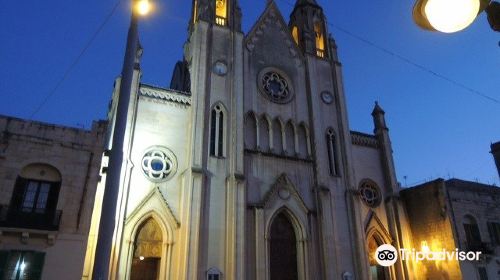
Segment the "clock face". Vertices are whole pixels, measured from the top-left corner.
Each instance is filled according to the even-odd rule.
[[[330,92],[326,91],[325,91],[321,93],[321,97],[324,103],[327,104],[331,104],[333,101],[333,96]]]
[[[225,62],[221,61],[217,61],[214,65],[213,68],[214,73],[220,76],[223,76],[227,74],[227,66]]]

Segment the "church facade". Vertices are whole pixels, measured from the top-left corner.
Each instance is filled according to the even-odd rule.
[[[269,1],[261,16],[246,35],[241,30],[241,13],[236,0],[195,0],[182,62],[177,63],[170,90],[141,83],[140,53],[137,58],[124,151],[127,159],[123,167],[112,256],[111,279],[371,279],[412,279],[412,267],[400,261],[390,268],[377,266],[372,256],[379,244],[392,244],[396,247],[411,247],[406,216],[398,197],[399,186],[396,179],[390,139],[382,110],[377,103],[373,111],[374,135],[361,133],[350,130],[342,78],[342,66],[338,59],[336,43],[329,34],[323,9],[313,0],[298,0],[287,24],[273,0]],[[98,194],[89,239],[84,278],[90,278],[101,201]],[[120,83],[118,78],[108,119],[112,130]]]

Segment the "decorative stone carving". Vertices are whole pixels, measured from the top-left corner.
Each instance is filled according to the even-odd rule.
[[[271,67],[267,67],[260,71],[258,78],[258,86],[261,93],[267,98],[273,102],[283,104],[290,102],[293,98],[293,88],[289,79],[287,75],[282,71]]]
[[[356,145],[361,146],[369,147],[378,149],[379,147],[379,143],[376,137],[375,136],[362,133],[353,131],[351,131],[351,138],[352,144]]]
[[[288,48],[289,54],[294,60],[297,67],[302,66],[302,57],[296,44],[294,43],[287,24],[281,15],[275,3],[271,2],[268,6],[266,10],[260,20],[249,33],[246,39],[246,47],[250,52],[250,53],[254,51],[256,42],[257,42],[270,26],[277,26],[280,30],[281,39],[283,40]]]
[[[191,105],[191,96],[183,92],[178,92],[173,90],[169,90],[156,87],[142,86],[140,88],[140,96],[147,97],[168,102],[178,103],[182,105]]]
[[[359,188],[360,197],[363,202],[369,207],[371,208],[375,208],[379,206],[382,200],[382,196],[380,190],[376,185],[376,184],[370,181],[365,181],[363,182],[362,182]]]
[[[144,174],[150,181],[159,183],[165,181],[169,179],[175,174],[177,167],[177,163],[175,155],[167,148],[158,146],[154,146],[145,151],[141,164],[142,168]]]

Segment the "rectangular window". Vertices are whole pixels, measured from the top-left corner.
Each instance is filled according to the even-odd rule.
[[[500,246],[500,223],[488,222],[488,228],[491,239],[492,244],[498,246]]]
[[[45,182],[30,180],[27,183],[26,190],[23,196],[22,202],[22,206],[21,210],[27,213],[31,213],[33,212],[41,214],[45,213],[49,194],[51,186],[51,184]]]
[[[42,270],[44,261],[45,253],[40,252],[26,251],[0,251],[0,279],[19,280],[37,280],[41,279]]]
[[[468,249],[475,249],[480,248],[482,244],[479,231],[477,224],[464,224],[464,229],[466,234],[466,238]]]
[[[0,227],[25,228],[39,229],[46,230],[58,230],[61,211],[57,211],[57,205],[60,187],[60,182],[49,182],[19,177],[18,176],[7,212],[3,220],[0,220]]]
[[[220,275],[218,274],[209,274],[208,276],[208,280],[220,280]]]
[[[478,271],[479,277],[480,280],[488,280],[487,271],[485,267],[478,267]]]

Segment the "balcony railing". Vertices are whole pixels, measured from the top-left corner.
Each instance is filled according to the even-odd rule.
[[[215,21],[216,24],[220,26],[226,26],[226,19],[224,17],[216,16]]]
[[[62,213],[62,210],[51,211],[44,213],[24,212],[15,208],[11,208],[6,205],[0,205],[0,227],[12,228],[31,229],[44,230],[51,231],[55,231],[59,230],[60,221]]]
[[[477,241],[478,242],[467,243],[466,246],[468,251],[478,252],[482,252],[482,254],[492,254],[494,251],[494,249],[490,243],[483,242]]]
[[[325,58],[325,51],[320,49],[316,49],[316,52],[317,56],[321,58]]]

